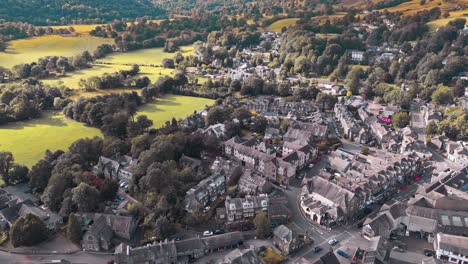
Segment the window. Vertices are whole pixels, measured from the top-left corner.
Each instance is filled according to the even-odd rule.
[[[88,238],[88,240],[93,241],[94,240],[93,236],[89,235]]]

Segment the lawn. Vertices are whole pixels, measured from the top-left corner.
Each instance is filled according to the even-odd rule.
[[[267,28],[266,27],[267,31],[276,32],[281,32],[282,28],[284,27],[288,27],[292,25],[295,25],[299,18],[285,18],[287,19],[282,19],[275,22],[270,25]]]
[[[30,167],[45,156],[44,154],[47,149],[54,151],[59,149],[66,150],[75,141],[81,138],[91,138],[95,136],[102,136],[101,132],[95,128],[86,127],[84,124],[64,118],[62,114],[58,112],[48,112],[41,118],[23,122],[17,122],[0,127],[0,151],[9,151],[13,153],[16,162]]]
[[[100,45],[105,43],[109,44],[113,44],[113,39],[108,39],[89,36],[75,37],[64,37],[56,35],[48,35],[39,37],[10,41],[8,48],[5,52],[0,52],[0,66],[9,68],[22,63],[30,63],[38,60],[39,58],[47,56],[73,56],[87,50],[92,52]]]
[[[162,127],[166,121],[170,121],[174,118],[178,119],[183,119],[192,114],[196,111],[200,111],[204,109],[208,105],[212,105],[214,102],[214,100],[203,98],[183,96],[169,95],[157,100],[154,104],[149,104],[145,105],[138,110],[138,115],[146,115],[149,119],[153,120],[153,127],[158,128]]]

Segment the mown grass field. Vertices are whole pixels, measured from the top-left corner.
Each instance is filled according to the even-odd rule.
[[[420,11],[425,10],[429,10],[433,8],[438,7],[442,10],[446,8],[448,8],[464,2],[466,3],[465,0],[456,0],[448,2],[449,1],[439,0],[435,0],[431,1],[427,0],[425,4],[424,5],[420,5],[420,1],[418,0],[411,0],[411,1],[403,3],[397,6],[381,10],[381,11],[386,10],[390,12],[402,12],[403,16],[413,15]]]
[[[66,86],[72,89],[79,89],[79,81],[82,79],[87,79],[93,76],[101,76],[106,73],[112,73],[116,72],[120,70],[127,70],[131,69],[131,66],[127,65],[114,64],[110,65],[104,64],[94,64],[92,68],[77,71],[68,73],[68,76],[53,79],[49,79],[43,80],[44,83],[51,84],[60,84],[62,83]],[[148,76],[153,83],[160,77],[166,75],[173,76],[173,70],[159,67],[152,67],[140,66],[140,76]]]
[[[85,24],[83,25],[69,25],[57,26],[53,26],[50,28],[57,29],[63,29],[63,28],[67,29],[71,27],[73,28],[76,33],[83,34],[88,34],[98,26],[105,26],[105,24]]]
[[[23,122],[18,122],[6,125],[0,127],[0,151],[9,151],[13,153],[16,162],[30,167],[45,156],[44,154],[47,149],[54,151],[59,149],[66,150],[75,141],[81,138],[91,138],[95,136],[102,136],[101,132],[95,128],[87,127],[83,124],[63,117],[62,113],[58,112],[48,112],[41,118]]]
[[[284,27],[288,27],[292,25],[295,25],[299,18],[285,18],[287,19],[282,19],[275,22],[270,25],[266,28],[267,31],[276,32],[281,32],[282,28]]]
[[[97,46],[107,43],[108,44],[113,44],[113,39],[108,39],[89,36],[73,37],[64,37],[56,35],[48,35],[46,36],[10,41],[6,52],[0,52],[0,66],[11,68],[15,65],[23,63],[30,63],[38,60],[39,58],[49,56],[73,56],[87,50],[91,52],[95,50]]]
[[[315,21],[320,22],[318,23],[323,24],[328,20],[332,21],[340,19],[344,17],[347,13],[345,12],[336,12],[336,13],[331,15],[327,15],[312,17],[312,20]]]
[[[214,104],[214,100],[204,98],[181,96],[169,95],[159,99],[153,104],[148,104],[139,109],[138,115],[146,115],[149,119],[153,120],[153,127],[158,128],[162,127],[166,121],[171,121],[173,117],[178,120],[183,119],[190,115],[194,113],[195,110],[199,112],[205,108],[205,106]]]
[[[161,66],[163,59],[168,58],[173,58],[177,53],[165,53],[162,48],[154,48],[152,49],[144,49],[130,52],[120,53],[115,53],[102,59],[97,63],[93,64],[92,68],[67,73],[67,76],[53,79],[44,80],[45,83],[52,84],[56,84],[63,83],[64,85],[73,89],[79,89],[79,81],[94,76],[101,76],[106,73],[113,73],[122,70],[127,70],[131,68],[131,65],[136,64],[140,65],[140,75],[143,76],[148,76],[153,83],[160,77],[166,75],[171,76],[175,73],[173,70],[160,67],[142,66],[141,65],[148,65]],[[189,55],[193,54],[193,46],[183,46],[180,51],[184,55]]]
[[[446,18],[442,18],[432,21],[431,20],[428,24],[431,30],[436,30],[436,29],[446,25],[451,21],[456,19],[459,18],[463,18],[467,20],[468,22],[468,9],[463,9],[465,10],[460,10],[448,13],[450,14],[450,16]]]

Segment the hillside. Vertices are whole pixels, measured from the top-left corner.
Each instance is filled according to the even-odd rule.
[[[154,17],[162,15],[166,12],[158,7],[150,0],[57,0],[53,1],[47,0],[2,0],[0,3],[0,18],[9,21],[15,21],[28,22],[35,25],[56,24],[63,24],[72,22],[76,20],[80,20],[102,22],[108,22],[115,19],[132,18],[147,16]]]

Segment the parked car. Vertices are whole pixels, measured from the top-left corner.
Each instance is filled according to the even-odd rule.
[[[345,258],[349,258],[349,254],[348,254],[340,249],[339,249],[335,251],[337,252],[336,253],[341,256]]]
[[[314,253],[317,253],[321,251],[322,249],[322,248],[318,246],[314,248]]]
[[[125,182],[121,182],[119,186],[122,188],[126,185],[128,184]]]
[[[402,248],[397,246],[395,246],[391,249],[398,252],[404,252],[406,251]]]
[[[223,234],[226,232],[223,230],[215,230],[214,233],[216,235]]]
[[[203,234],[203,236],[212,236],[213,234],[213,232],[211,231],[204,231]]]
[[[334,239],[332,239],[328,241],[328,244],[331,245],[336,245],[338,242],[338,240]]]
[[[116,198],[117,200],[121,201],[125,200],[125,197],[120,195],[117,195]]]

